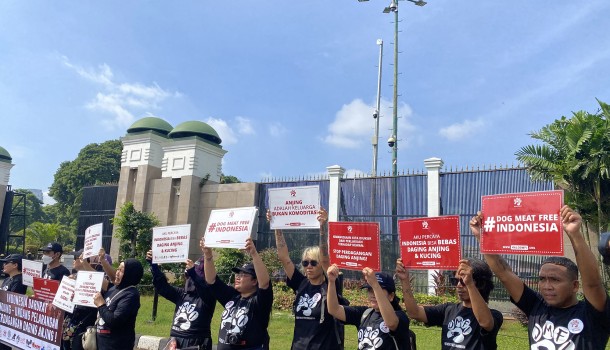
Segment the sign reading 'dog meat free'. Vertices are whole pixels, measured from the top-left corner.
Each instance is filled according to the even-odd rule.
[[[361,270],[365,267],[369,267],[375,271],[381,271],[380,258],[379,223],[374,222],[370,223],[356,222],[329,222],[329,254],[330,262],[337,265],[340,268],[355,270]]]
[[[400,220],[398,222],[401,256],[404,266],[408,269],[457,269],[461,257],[460,237],[459,216],[443,216],[441,217],[434,217]]]
[[[244,249],[247,238],[251,237],[252,228],[258,211],[257,207],[243,207],[239,208],[212,210],[206,227],[205,236],[205,244],[207,247],[224,248],[229,248]]]
[[[273,188],[268,190],[269,204],[269,208],[272,216],[270,224],[271,229],[303,228],[303,229],[320,227],[317,217],[320,206],[319,186],[302,186],[298,187]]]
[[[481,253],[497,253],[563,256],[563,228],[561,220],[560,211],[563,204],[563,191],[536,192],[482,196],[483,227],[481,238]]]

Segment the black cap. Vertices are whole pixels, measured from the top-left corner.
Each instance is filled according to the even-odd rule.
[[[383,289],[391,293],[396,291],[396,288],[394,280],[392,276],[386,273],[380,272],[376,272],[375,275],[378,282],[382,289]],[[371,286],[367,283],[366,283],[362,286],[363,290],[365,288],[371,288]]]
[[[18,267],[18,271],[19,269],[21,272],[22,266],[22,262],[23,256],[20,254],[10,254],[10,255],[2,259],[0,259],[0,262],[7,263],[17,263]]]
[[[232,268],[232,270],[234,273],[238,273],[242,272],[248,274],[249,274],[255,278],[256,280],[256,273],[254,267],[255,266],[251,263],[246,263],[248,264],[245,264],[240,267],[236,267]]]
[[[51,242],[53,243],[50,243],[46,246],[39,249],[39,251],[48,251],[59,252],[63,254],[63,249],[62,245],[56,242]]]

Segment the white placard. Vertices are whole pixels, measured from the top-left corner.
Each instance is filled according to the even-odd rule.
[[[226,248],[232,248],[243,249],[247,238],[251,237],[252,228],[258,211],[257,207],[243,207],[239,208],[212,210],[205,232],[205,243],[207,247]]]
[[[83,257],[87,258],[98,255],[102,245],[103,223],[98,223],[98,224],[90,226],[85,230],[85,235],[83,253]]]
[[[184,263],[188,257],[191,227],[190,223],[185,225],[178,225],[159,227],[153,228],[152,253],[152,263]]]
[[[42,262],[35,261],[24,259],[22,259],[22,283],[28,286],[33,287],[33,277],[42,277],[43,266]]]
[[[79,271],[77,275],[74,290],[74,294],[73,303],[76,305],[80,305],[90,307],[96,307],[94,304],[94,297],[96,293],[101,291],[104,277],[104,272]]]
[[[270,229],[308,229],[320,227],[317,217],[320,206],[320,199],[319,186],[309,186],[274,188],[268,190],[269,206],[272,216],[270,224]]]
[[[76,280],[72,279],[67,276],[63,276],[61,282],[53,300],[52,304],[61,309],[70,313],[73,313],[74,308],[74,304],[72,301],[74,294]]]

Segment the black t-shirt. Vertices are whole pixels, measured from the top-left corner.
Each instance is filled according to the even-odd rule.
[[[327,306],[322,304],[326,301],[327,281],[320,285],[312,285],[301,272],[295,269],[292,279],[287,279],[287,285],[297,293],[293,307],[293,311],[295,315],[295,323],[291,350],[303,350],[316,349],[335,350],[342,349],[337,336],[333,317],[328,313]]]
[[[68,276],[71,274],[69,270],[64,266],[60,265],[54,268],[47,268],[43,274],[43,278],[48,279],[60,281],[62,280],[63,276]]]
[[[491,350],[497,349],[496,337],[503,322],[503,317],[501,313],[495,309],[491,309],[492,316],[494,320],[494,328],[489,332],[480,327],[472,309],[465,307],[460,303],[449,303],[434,306],[424,307],[426,314],[428,326],[442,326],[441,349],[445,350],[454,349]]]
[[[118,290],[116,286],[108,290],[104,296],[107,304],[98,307],[100,319],[97,324],[97,346],[98,350],[132,350],[135,342],[135,327],[138,311],[140,307],[140,296],[136,287],[130,286]]]
[[[579,301],[576,305],[566,308],[556,308],[548,305],[540,294],[525,286],[521,299],[517,302],[511,301],[528,316],[528,332],[531,349],[545,349],[603,350],[608,342],[610,330],[610,301],[607,296],[605,310],[599,313],[587,300]]]
[[[8,277],[4,280],[1,288],[0,289],[6,291],[22,294],[25,294],[27,290],[27,286],[22,284],[22,274],[18,274],[12,277]]]
[[[405,313],[401,310],[396,310],[395,312],[399,320],[399,324],[395,331],[391,331],[386,325],[380,313],[374,310],[367,315],[363,321],[362,316],[368,308],[364,306],[356,306],[354,307],[344,306],[346,318],[345,324],[355,325],[358,329],[358,350],[396,350],[398,345],[398,350],[411,350],[409,335],[409,319]]]
[[[217,350],[246,349],[263,345],[264,349],[269,349],[269,340],[268,327],[273,301],[273,290],[270,284],[267,289],[258,288],[256,292],[247,298],[242,298],[239,292],[232,287],[225,284],[217,278],[214,284],[210,285],[212,291],[217,299],[226,309],[222,312]],[[234,344],[230,344],[232,340]]]

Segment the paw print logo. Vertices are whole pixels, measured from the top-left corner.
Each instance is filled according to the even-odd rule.
[[[380,333],[379,329],[372,329],[372,327],[368,327],[365,329],[359,329],[358,334],[358,338],[359,342],[358,347],[359,350],[371,350],[380,348],[383,344],[383,340],[380,336],[379,337]]]
[[[178,327],[182,330],[186,330],[190,329],[192,322],[197,319],[199,315],[198,311],[195,310],[196,304],[192,304],[185,302],[180,306],[176,312],[174,320],[174,326]]]
[[[424,229],[428,229],[428,227],[429,225],[427,221],[423,221],[422,224],[422,228]]]
[[[303,316],[310,316],[313,310],[321,299],[321,293],[316,293],[312,298],[306,293],[300,297],[296,307],[296,313],[302,311]]]
[[[347,231],[350,233],[352,233],[353,229],[353,228],[351,225],[347,227]]]
[[[467,335],[468,335],[472,332],[472,328],[470,325],[470,320],[464,319],[460,316],[453,320],[448,324],[448,328],[447,337],[451,339],[454,343],[462,343]]]
[[[575,345],[571,339],[571,333],[569,329],[565,327],[559,326],[556,327],[551,321],[546,321],[546,323],[542,326],[535,324],[531,335],[535,343],[530,346],[532,350],[560,349],[575,350]]]
[[[522,201],[522,199],[518,197],[516,198],[514,198],[513,203],[515,207],[521,207]]]
[[[291,190],[290,192],[290,196],[295,197],[296,195],[296,191],[295,190]]]
[[[244,307],[240,307],[237,311],[234,311],[233,308],[227,308],[222,314],[221,329],[225,329],[227,334],[231,333],[238,334],[242,332],[249,320],[248,313],[248,309]]]

